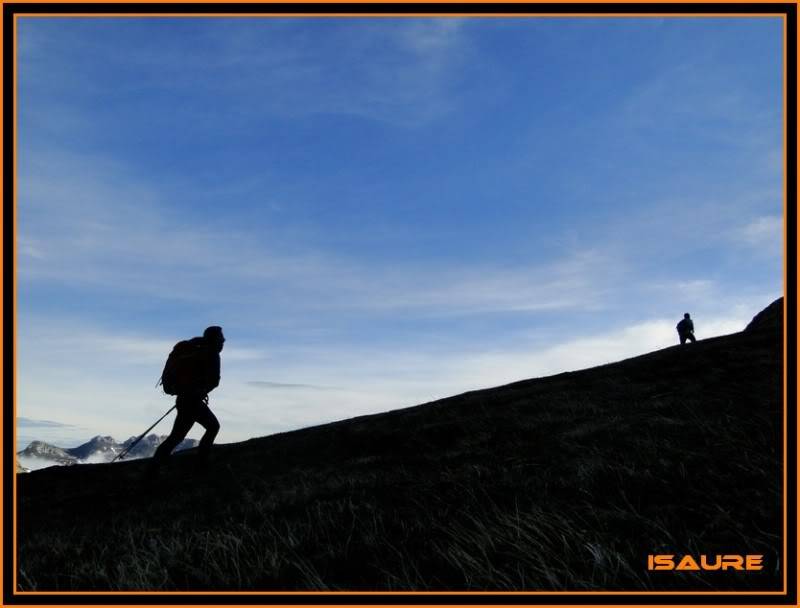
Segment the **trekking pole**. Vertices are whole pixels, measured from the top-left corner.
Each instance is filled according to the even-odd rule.
[[[147,433],[151,430],[177,406],[173,405],[168,411],[151,426],[146,430],[132,443],[122,452],[118,455],[111,461],[112,463],[119,459],[123,457],[140,441],[144,438]]]

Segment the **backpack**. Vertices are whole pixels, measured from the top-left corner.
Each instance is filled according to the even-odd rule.
[[[157,385],[161,385],[164,392],[169,395],[177,395],[181,393],[195,391],[204,386],[206,366],[208,353],[204,340],[200,338],[194,338],[178,342],[173,348],[168,357],[160,379]]]

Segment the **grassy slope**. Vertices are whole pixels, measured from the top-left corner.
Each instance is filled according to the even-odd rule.
[[[47,469],[18,477],[20,587],[29,590],[231,589],[270,590],[461,590],[780,589],[781,535],[781,337],[772,329],[737,334],[659,351],[615,364],[473,392],[417,407],[217,447],[208,471],[196,470],[191,454],[175,456],[159,482],[144,490],[140,480],[143,462]],[[647,553],[764,553],[767,568],[761,573],[647,573]]]

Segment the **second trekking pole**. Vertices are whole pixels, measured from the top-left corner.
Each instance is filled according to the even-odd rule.
[[[128,452],[144,438],[149,431],[150,431],[174,409],[175,409],[176,405],[173,405],[168,411],[151,426],[146,430],[132,443],[122,452],[118,455],[111,461],[112,463],[119,459],[123,458]]]

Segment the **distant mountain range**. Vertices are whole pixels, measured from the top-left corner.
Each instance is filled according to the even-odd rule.
[[[61,448],[42,441],[33,441],[23,450],[17,452],[17,470],[26,469],[36,469],[56,465],[66,465],[110,462],[137,440],[135,435],[121,443],[117,442],[113,437],[97,435],[84,444],[71,448]],[[167,436],[151,434],[145,437],[124,456],[125,460],[151,457],[159,445],[165,440]],[[186,439],[178,445],[175,451],[180,451],[198,446],[198,441],[194,439]]]

